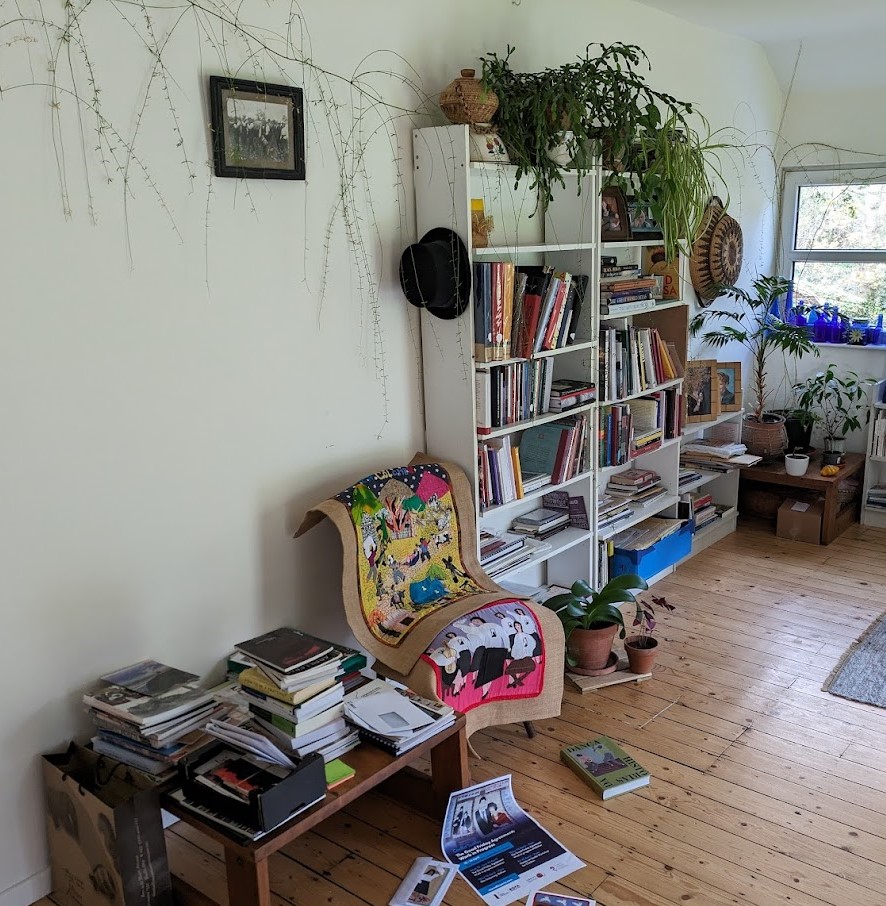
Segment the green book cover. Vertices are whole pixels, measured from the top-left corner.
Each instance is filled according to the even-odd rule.
[[[561,751],[561,760],[590,786],[599,792],[604,800],[649,784],[651,776],[639,763],[612,740],[604,735],[588,742],[565,747]]]

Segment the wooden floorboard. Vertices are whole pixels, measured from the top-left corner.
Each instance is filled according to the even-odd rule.
[[[518,725],[494,728],[473,736],[472,772],[477,780],[510,772],[520,803],[587,863],[556,887],[563,892],[594,896],[600,906],[886,906],[886,711],[821,693],[821,686],[843,652],[886,607],[886,531],[853,527],[831,546],[817,547],[776,539],[769,528],[752,523],[707,550],[655,587],[679,608],[661,618],[659,633],[664,649],[650,681],[586,693],[567,691],[561,717],[536,723],[537,737],[529,740]],[[272,859],[274,906],[384,906],[417,855],[439,855],[439,824],[373,792]],[[618,739],[651,771],[650,787],[603,803],[558,760],[561,747],[602,733]],[[170,863],[190,894],[179,897],[184,906],[204,906],[208,899],[227,905],[220,846],[180,824],[168,832]],[[480,901],[457,879],[445,903],[464,906]]]

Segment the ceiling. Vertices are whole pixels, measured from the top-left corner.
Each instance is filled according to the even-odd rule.
[[[829,36],[844,36],[886,29],[886,2],[882,0],[755,0],[740,0],[734,3],[723,0],[638,0],[641,4],[667,12],[683,19],[724,32],[742,36],[765,45]]]

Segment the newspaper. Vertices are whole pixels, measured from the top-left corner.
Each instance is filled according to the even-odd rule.
[[[537,890],[583,867],[583,863],[545,830],[518,805],[513,795],[510,775],[505,775],[450,794],[441,837],[441,848],[446,859],[456,865],[463,878],[489,906],[502,906],[527,897]]]

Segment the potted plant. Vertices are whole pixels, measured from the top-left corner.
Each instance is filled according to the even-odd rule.
[[[635,574],[625,574],[613,578],[597,592],[584,580],[575,581],[568,592],[553,596],[544,602],[545,606],[555,611],[563,624],[566,638],[566,662],[575,673],[594,676],[614,671],[617,665],[617,657],[611,649],[616,633],[624,640],[626,633],[625,620],[619,605],[629,602],[635,606],[635,625],[640,625],[643,604],[637,598],[637,593],[649,587],[643,578]]]
[[[529,172],[543,209],[551,199],[554,185],[565,186],[560,169],[564,158],[582,175],[592,169],[598,156],[611,171],[609,183],[620,183],[649,205],[662,230],[668,258],[673,258],[680,244],[687,251],[696,235],[711,189],[704,156],[713,146],[706,145],[690,124],[693,106],[648,86],[642,69],[652,69],[642,48],[617,42],[611,45],[589,44],[582,55],[572,62],[536,73],[517,73],[509,66],[515,48],[509,46],[503,58],[493,52],[482,58],[483,84],[500,98],[494,124],[517,171],[517,179]],[[707,122],[699,116],[698,120],[706,130]]]
[[[751,377],[750,394],[753,405],[751,411],[743,417],[742,440],[750,453],[767,458],[779,456],[787,447],[784,416],[770,412],[767,407],[772,392],[767,383],[767,369],[771,355],[778,351],[797,359],[808,353],[818,356],[818,348],[812,340],[806,327],[788,323],[780,318],[774,311],[777,300],[788,292],[789,281],[777,276],[758,276],[752,283],[752,293],[734,286],[723,288],[723,298],[731,298],[744,304],[743,309],[706,308],[694,317],[690,326],[692,337],[697,336],[714,348],[722,348],[733,341],[741,345],[751,353]]]
[[[652,595],[650,601],[638,599],[636,612],[632,626],[637,632],[625,639],[624,645],[631,671],[638,674],[650,673],[658,652],[658,640],[652,635],[657,623],[655,616],[655,608],[660,607],[672,613],[676,608],[663,597]]]
[[[873,378],[861,378],[852,370],[840,375],[833,364],[829,364],[824,371],[820,371],[805,380],[794,385],[799,408],[813,413],[822,426],[825,438],[825,464],[834,464],[839,461],[845,448],[845,438],[848,433],[861,429],[861,411],[867,412],[867,398],[869,385],[875,382]]]

